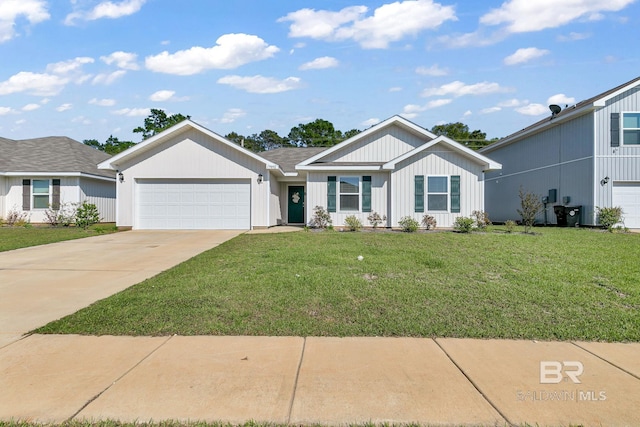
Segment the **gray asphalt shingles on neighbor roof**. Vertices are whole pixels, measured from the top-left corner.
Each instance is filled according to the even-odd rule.
[[[284,172],[295,172],[295,165],[319,153],[328,149],[330,147],[285,147],[258,153],[263,158],[279,165]]]
[[[20,140],[12,140],[0,137],[0,172],[51,172],[52,174],[66,172],[79,172],[92,175],[114,178],[116,172],[97,169],[97,164],[112,156],[67,137],[58,137],[57,136]]]

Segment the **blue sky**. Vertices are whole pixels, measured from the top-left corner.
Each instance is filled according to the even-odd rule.
[[[0,0],[0,137],[16,139],[55,135],[104,141],[110,134],[125,140],[140,141],[140,135],[132,133],[154,107],[191,116],[193,120],[222,135],[234,131],[246,135],[270,129],[285,137],[293,126],[320,118],[331,121],[339,130],[364,129],[397,113],[428,129],[437,124],[460,121],[487,133],[488,138],[506,136],[549,114],[548,104],[570,105],[640,76],[640,2],[633,0],[458,0],[353,1],[201,0]]]

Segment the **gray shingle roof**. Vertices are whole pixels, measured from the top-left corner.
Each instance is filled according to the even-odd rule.
[[[295,172],[295,165],[327,149],[329,147],[285,147],[258,153],[263,158],[279,165],[284,172]]]
[[[115,178],[115,172],[97,169],[97,164],[111,157],[110,155],[100,151],[67,137],[57,137],[56,136],[21,140],[15,140],[0,138],[0,172],[51,172],[52,174],[66,172],[78,172],[111,178]]]

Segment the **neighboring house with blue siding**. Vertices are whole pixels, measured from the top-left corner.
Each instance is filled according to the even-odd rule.
[[[571,106],[567,106],[559,112],[480,150],[482,154],[489,156],[503,165],[502,171],[493,171],[486,174],[485,190],[486,194],[485,207],[494,222],[519,219],[517,212],[520,202],[518,192],[520,187],[548,199],[546,215],[548,223],[556,224],[553,205],[582,206],[580,225],[598,225],[597,208],[619,206],[623,208],[625,225],[630,228],[640,228],[640,76],[624,84]],[[538,216],[538,222],[544,222],[544,212]]]
[[[115,173],[111,171],[99,170],[97,164],[109,158],[109,155],[67,137],[46,137],[22,140],[15,140],[0,138],[0,218],[7,218],[10,212],[17,212],[33,223],[46,223],[45,211],[50,207],[56,208],[65,204],[77,204],[85,201],[97,205],[102,222],[115,222]]]

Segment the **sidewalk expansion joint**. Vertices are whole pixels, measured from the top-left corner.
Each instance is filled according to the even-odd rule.
[[[286,424],[290,424],[291,417],[294,403],[296,395],[299,377],[302,364],[304,356],[306,345],[306,337],[303,337],[303,345],[301,350],[299,362],[297,368],[296,374],[294,382],[293,389],[288,412],[287,417]]]
[[[587,349],[572,341],[571,344],[581,349],[609,364],[618,369],[639,380],[640,380],[639,376],[614,363]]]
[[[144,357],[141,359],[130,368],[112,382],[106,388],[90,399],[77,411],[66,420],[65,423],[69,423],[76,417],[88,406],[102,395],[107,391],[114,385],[121,380],[146,360],[150,357],[162,347],[168,343],[175,335],[170,336]]]
[[[507,418],[507,417],[497,406],[480,388],[473,379],[471,379],[458,363],[455,362],[455,361],[443,347],[435,338],[431,338],[435,343],[444,353],[447,357],[461,373],[472,385],[481,396],[488,402],[490,406],[494,408],[501,417],[506,421],[509,426],[517,426]]]

